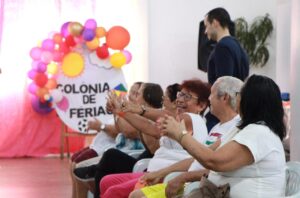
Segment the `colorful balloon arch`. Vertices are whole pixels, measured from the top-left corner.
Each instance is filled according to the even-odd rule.
[[[97,57],[102,60],[108,59],[112,67],[119,69],[124,65],[130,63],[132,58],[131,53],[124,48],[130,43],[130,34],[123,26],[113,26],[108,31],[103,27],[98,27],[97,22],[93,19],[88,19],[83,26],[80,22],[67,22],[62,25],[60,32],[55,33],[49,38],[42,41],[41,45],[31,48],[30,55],[32,59],[32,67],[30,71],[28,71],[28,77],[33,81],[28,85],[28,90],[33,96],[31,103],[34,110],[39,113],[43,114],[51,112],[53,103],[59,104],[63,101],[62,93],[56,89],[57,85],[57,81],[56,80],[58,75],[64,75],[71,78],[79,77],[85,68],[84,62],[84,58],[78,49],[83,47],[88,49],[91,52],[96,52]]]

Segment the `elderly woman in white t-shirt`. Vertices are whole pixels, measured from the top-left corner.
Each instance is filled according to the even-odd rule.
[[[240,107],[241,122],[238,128],[241,130],[234,136],[232,140],[214,151],[208,148],[196,141],[188,134],[183,134],[178,122],[171,117],[166,117],[161,130],[167,135],[178,141],[186,150],[206,168],[210,170],[208,179],[218,186],[228,183],[230,184],[230,197],[234,198],[237,197],[249,198],[258,197],[284,197],[285,189],[285,158],[283,146],[281,140],[285,137],[286,129],[284,123],[284,115],[279,88],[273,80],[267,77],[258,75],[252,75],[246,82],[240,93],[241,100]]]

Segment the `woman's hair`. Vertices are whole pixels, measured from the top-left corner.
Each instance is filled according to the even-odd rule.
[[[159,84],[151,83],[143,83],[144,88],[143,93],[143,99],[151,106],[155,108],[161,108],[162,106],[162,101],[163,91],[160,85]]]
[[[229,100],[231,108],[234,110],[237,110],[237,96],[239,92],[240,94],[240,90],[244,82],[239,79],[231,76],[222,76],[224,77],[219,77],[216,82],[217,93],[218,97],[220,97],[226,94],[228,94],[230,98]]]
[[[219,7],[214,9],[213,9],[208,12],[207,15],[208,22],[211,23],[213,22],[213,19],[217,20],[220,24],[222,28],[228,28],[231,35],[234,36],[235,34],[235,25],[233,21],[232,22],[229,13],[223,8]]]
[[[177,83],[173,84],[170,85],[166,88],[168,96],[171,102],[175,101],[177,97],[177,91],[178,93],[181,89],[179,84]]]
[[[280,90],[276,83],[271,79],[265,76],[257,75],[251,75],[245,83],[241,90],[240,112],[242,120],[238,128],[242,129],[250,124],[255,123],[262,121],[277,135],[279,136],[281,140],[286,136],[286,130],[284,122],[284,112],[281,99],[281,95]]]
[[[190,80],[185,80],[181,85],[181,89],[183,89],[183,88],[196,94],[198,98],[198,103],[204,102],[205,103],[208,105],[209,105],[209,100],[208,100],[210,93],[210,88],[211,86],[207,83],[202,82],[200,79],[192,79]]]
[[[138,85],[139,89],[143,83],[144,82],[138,81],[133,83],[134,85]]]

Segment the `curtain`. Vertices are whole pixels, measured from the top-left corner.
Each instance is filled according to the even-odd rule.
[[[38,44],[42,39],[46,39],[51,31],[59,31],[62,24],[68,20],[79,21],[83,21],[88,18],[92,18],[95,11],[95,1],[88,1],[84,0],[70,1],[48,0],[44,1],[36,0],[1,0],[0,15],[0,68],[1,68],[0,81],[0,157],[44,156],[48,154],[55,154],[59,153],[60,143],[61,122],[54,110],[48,114],[40,114],[34,111],[31,106],[31,96],[27,90],[30,79],[26,76],[31,67],[31,59],[29,55],[30,49]],[[83,147],[84,139],[82,138],[70,137],[70,148],[72,152]]]

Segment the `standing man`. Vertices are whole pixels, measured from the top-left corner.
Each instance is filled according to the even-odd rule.
[[[234,25],[230,18],[229,13],[223,8],[215,8],[207,13],[204,20],[205,28],[205,32],[208,38],[212,40],[217,42],[217,43],[208,60],[208,80],[211,85],[216,81],[216,79],[222,76],[232,76],[238,78],[243,81],[247,77],[249,73],[249,63],[247,54],[236,39],[230,35],[230,28]]]
[[[234,22],[232,22],[229,13],[223,8],[215,8],[208,12],[204,19],[205,29],[208,39],[212,40],[217,42],[208,59],[207,69],[208,77],[208,81],[212,86],[216,80],[220,77],[225,76],[232,76],[244,81],[249,74],[249,62],[248,57],[246,53],[237,40],[232,35],[234,32]],[[207,124],[209,130],[220,121],[217,118],[209,112],[208,112],[206,116]]]

